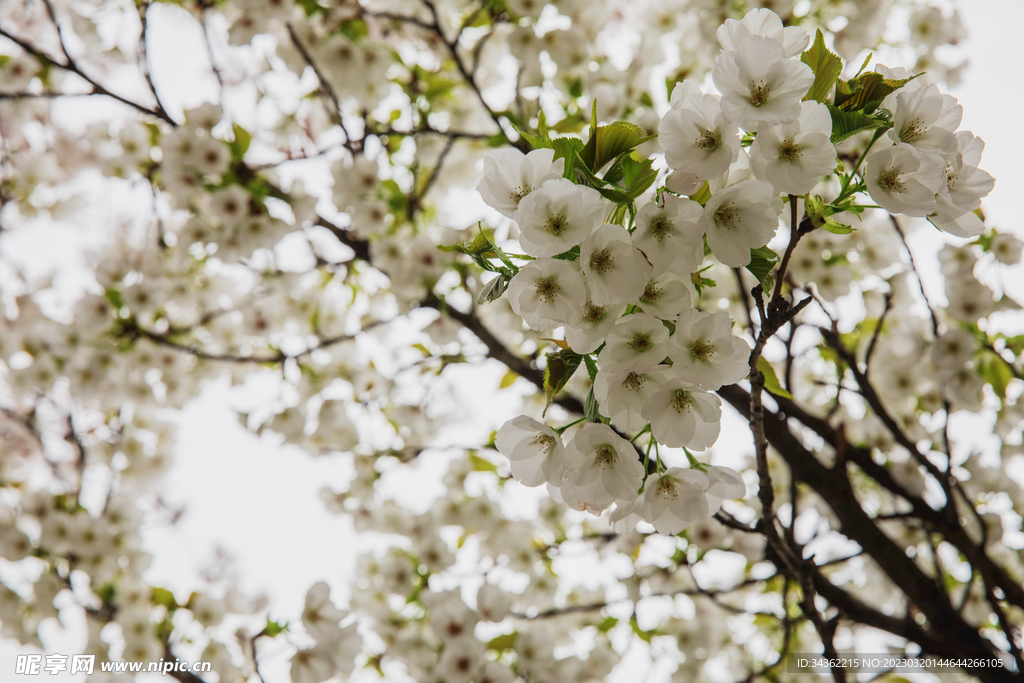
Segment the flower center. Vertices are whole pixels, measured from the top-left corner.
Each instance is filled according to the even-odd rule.
[[[583,318],[584,322],[595,325],[606,319],[608,314],[605,307],[595,305],[591,303],[586,306]]]
[[[785,163],[792,163],[796,161],[800,158],[803,149],[803,145],[798,144],[790,140],[785,140],[780,146],[778,152],[778,159]]]
[[[664,215],[659,215],[651,221],[648,231],[651,236],[660,242],[671,233],[673,225]]]
[[[716,224],[720,227],[730,229],[734,228],[738,220],[739,214],[731,205],[727,205],[720,208],[715,212],[714,217]]]
[[[878,181],[879,186],[888,193],[897,192],[902,193],[905,189],[905,185],[900,179],[899,169],[891,168],[885,171],[880,177]]]
[[[706,340],[698,340],[693,342],[691,349],[691,357],[696,361],[707,362],[714,353],[714,345]]]
[[[770,92],[770,88],[763,83],[752,82],[750,84],[750,103],[753,107],[758,108],[764,105],[768,102]]]
[[[539,299],[545,303],[549,303],[557,296],[561,289],[555,276],[548,276],[537,280],[535,286],[535,290]]]
[[[614,447],[609,444],[600,444],[595,451],[595,462],[603,469],[608,467],[614,465],[616,458],[616,453]]]
[[[656,494],[660,497],[672,499],[676,499],[678,496],[678,492],[673,478],[668,476],[662,476],[658,481],[656,488]]]
[[[648,351],[652,346],[651,337],[650,333],[645,332],[643,333],[636,333],[631,341],[627,345],[629,349],[635,352],[640,353]]]
[[[671,407],[678,413],[681,414],[688,411],[693,406],[694,402],[690,393],[682,389],[678,389],[672,392],[670,403]]]
[[[513,190],[510,194],[511,199],[518,204],[520,200],[531,192],[532,190],[528,185],[524,183],[524,184],[513,189]]]
[[[556,214],[558,215],[551,216],[548,221],[546,226],[549,232],[556,237],[561,235],[568,229],[568,222],[566,218],[563,214]]]
[[[589,266],[592,271],[602,274],[607,273],[613,269],[614,263],[614,259],[611,254],[609,249],[606,248],[592,254],[589,262]]]
[[[623,381],[622,384],[628,391],[635,393],[640,392],[646,382],[646,378],[642,375],[638,374],[634,372],[630,372]]]
[[[720,148],[722,144],[721,138],[714,131],[708,130],[704,130],[695,141],[697,147],[708,152],[712,152]]]
[[[556,439],[551,435],[542,433],[538,433],[531,441],[531,444],[539,446],[541,451],[548,455],[550,455]]]
[[[643,293],[640,298],[640,302],[650,304],[656,302],[664,296],[664,290],[657,286],[656,281],[649,281],[647,284]]]
[[[899,136],[902,142],[909,142],[923,135],[926,131],[926,127],[922,125],[922,121],[919,117],[907,122],[907,123],[900,132]]]

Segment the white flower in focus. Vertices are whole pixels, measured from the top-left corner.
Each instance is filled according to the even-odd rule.
[[[508,290],[509,302],[514,312],[522,317],[533,330],[553,329],[563,325],[574,325],[580,322],[586,300],[586,288],[582,275],[568,262],[556,259],[544,258],[532,262],[521,268],[511,281]]]
[[[576,185],[567,179],[560,178],[546,183],[523,198],[514,217],[520,228],[520,243],[527,254],[537,257],[550,257],[564,252],[581,243],[591,235],[600,222],[605,209],[603,198],[596,190],[585,186]]]
[[[644,405],[640,415],[652,424],[652,433],[659,443],[672,447],[686,447],[695,450],[705,450],[714,444],[719,435],[721,427],[721,400],[716,396],[700,390],[694,384],[671,377]]]
[[[980,207],[982,198],[988,195],[994,187],[994,178],[979,167],[985,142],[968,131],[961,131],[956,134],[957,152],[952,162],[946,167],[946,185],[940,188],[937,198],[937,213],[929,216],[929,221],[939,229],[959,237],[971,237],[979,235],[984,229],[984,223],[972,212]]]
[[[801,103],[800,117],[795,122],[778,125],[762,125],[750,149],[750,162],[753,173],[760,180],[771,183],[775,188],[784,193],[798,195],[809,193],[823,176],[830,174],[836,168],[836,151],[830,140],[832,125],[831,115],[824,105],[813,101]]]
[[[498,430],[495,440],[497,448],[510,462],[510,469],[513,477],[523,485],[532,487],[548,482],[556,486],[560,484],[564,471],[564,449],[560,436],[549,427],[527,416],[519,416],[508,421]]]
[[[514,218],[521,200],[549,180],[553,180],[563,177],[564,159],[553,160],[554,149],[538,149],[525,154],[514,148],[502,148],[491,152],[484,160],[484,174],[477,188],[484,202],[507,217]]]
[[[673,320],[682,312],[692,307],[693,303],[697,298],[690,274],[678,274],[671,271],[667,271],[652,278],[646,284],[643,292],[638,298],[631,302],[641,308],[643,312],[664,320]]]
[[[707,312],[688,310],[681,313],[676,322],[676,330],[669,342],[669,355],[673,363],[672,369],[674,374],[706,391],[710,391],[740,381],[748,375],[750,348],[744,340],[732,334],[732,318],[727,311]]]
[[[716,514],[720,508],[723,500],[732,500],[742,498],[746,495],[746,485],[738,472],[729,468],[714,466],[706,466],[706,473],[711,484],[706,492],[710,515]]]
[[[643,480],[643,467],[633,446],[625,439],[619,436],[607,425],[599,423],[586,423],[575,435],[570,445],[566,447],[567,478],[570,483],[578,487],[594,485],[598,491],[615,500],[629,500],[634,498]]]
[[[635,219],[636,227],[632,236],[633,245],[642,251],[653,266],[655,274],[670,270],[679,274],[688,274],[697,270],[704,259],[703,236],[707,230],[707,219],[703,209],[698,203],[686,198],[680,198],[668,193],[662,193],[661,204],[651,202],[640,208]]]
[[[641,294],[653,268],[641,251],[632,245],[628,231],[620,225],[604,224],[581,244],[580,261],[589,289],[591,301],[597,305],[608,305],[614,303],[633,300]]]
[[[607,415],[616,426],[628,433],[639,431],[647,422],[641,417],[640,411],[644,404],[665,380],[665,372],[655,367],[644,372],[625,371],[614,374],[602,369],[595,377],[593,386],[594,396],[602,410],[602,414]]]
[[[591,353],[603,343],[608,332],[625,311],[626,301],[602,306],[595,305],[592,301],[588,300],[585,304],[580,322],[574,326],[567,325],[564,330],[566,341],[574,352],[581,354]]]
[[[870,153],[865,162],[865,178],[870,196],[877,204],[891,213],[901,213],[909,216],[922,217],[932,213],[936,207],[935,195],[940,189],[945,179],[945,162],[937,155],[923,154],[908,144],[898,144],[891,147],[878,149]]]
[[[963,112],[955,97],[941,93],[936,85],[933,83],[913,90],[899,92],[896,96],[896,107],[893,119],[893,128],[887,133],[894,143],[910,144],[921,152],[943,155],[954,154],[957,150],[957,143],[954,133],[961,123]]]
[[[667,355],[669,334],[667,329],[659,319],[645,313],[635,313],[620,318],[608,334],[605,348],[600,352],[598,359],[601,369],[613,373],[626,371],[643,372],[653,368],[662,362]]]
[[[714,255],[724,264],[731,267],[741,267],[750,264],[750,249],[764,246],[772,239],[778,226],[778,219],[782,206],[781,201],[771,185],[751,178],[714,192],[705,205],[705,212],[708,218],[707,241]]]
[[[723,50],[736,50],[743,40],[752,35],[757,35],[773,39],[783,45],[787,57],[797,57],[805,50],[811,38],[804,29],[798,26],[784,27],[781,19],[775,12],[765,8],[751,9],[742,20],[728,19],[717,29],[717,37]]]
[[[671,168],[694,174],[697,179],[708,179],[722,175],[738,157],[741,149],[737,125],[723,116],[720,97],[704,93],[691,81],[685,81],[676,85],[672,95],[672,106],[659,123],[659,142],[665,151],[667,162]]]
[[[814,75],[810,67],[797,59],[788,59],[783,45],[772,38],[752,35],[744,39],[736,49],[724,52],[716,58],[712,71],[713,82],[723,95],[722,110],[727,117],[749,131],[755,131],[761,123],[776,124],[793,121],[800,115],[800,102],[814,81]]]
[[[687,525],[698,523],[709,517],[709,507],[705,492],[710,484],[708,476],[696,469],[670,468],[664,472],[651,475],[645,483],[644,492],[637,506],[637,512],[646,521],[652,524],[659,533],[673,535],[680,533]]]

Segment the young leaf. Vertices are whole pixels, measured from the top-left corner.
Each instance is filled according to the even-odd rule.
[[[827,105],[832,119],[832,128],[831,143],[836,144],[862,131],[888,127],[890,123],[885,119],[868,116],[858,111],[844,111],[832,105]]]
[[[836,86],[836,91],[833,104],[840,110],[849,111],[855,111],[859,110],[866,114],[870,114],[874,112],[880,102],[887,96],[917,76],[905,79],[889,79],[876,72],[866,72],[848,81],[839,80]]]
[[[751,262],[746,266],[747,270],[753,274],[761,284],[765,292],[770,292],[774,284],[774,279],[771,275],[775,265],[779,260],[778,255],[773,251],[767,247],[751,250]]]
[[[841,58],[827,49],[820,27],[817,31],[813,45],[801,55],[801,61],[809,66],[814,73],[815,77],[813,84],[805,96],[804,101],[814,100],[823,103],[827,99],[841,72],[843,64]]]
[[[582,360],[582,356],[568,349],[564,349],[555,353],[547,355],[547,362],[544,373],[544,388],[547,402],[544,410],[544,414],[553,401],[555,394],[563,389],[579,366]]]
[[[758,360],[757,367],[764,377],[764,388],[771,393],[792,400],[793,396],[783,388],[770,362],[762,356]]]

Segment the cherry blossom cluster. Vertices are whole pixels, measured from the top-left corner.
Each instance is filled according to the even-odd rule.
[[[794,396],[793,419],[842,436],[814,449],[824,463],[868,453],[851,491],[903,554],[934,566],[969,630],[1010,633],[1021,621],[1011,584],[988,586],[993,576],[1024,577],[1024,562],[1012,539],[1024,510],[1022,487],[1005,472],[1020,455],[1022,337],[999,333],[991,315],[1018,308],[988,272],[1020,261],[1021,241],[984,224],[978,209],[993,180],[979,167],[983,143],[960,127],[960,106],[930,81],[956,82],[960,68],[939,61],[963,35],[958,16],[918,2],[909,8],[909,70],[882,67],[817,92],[831,49],[855,67],[862,47],[885,43],[888,23],[908,24],[884,2],[775,3],[739,18],[731,5],[686,2],[397,0],[143,3],[0,2],[0,453],[0,634],[24,644],[48,646],[47,631],[72,601],[85,613],[88,653],[140,662],[192,650],[226,682],[248,681],[285,646],[294,683],[316,683],[374,668],[391,680],[500,681],[598,681],[638,649],[677,668],[673,681],[771,678],[788,652],[820,650],[827,640],[794,612],[799,598],[754,521],[767,512],[753,498],[755,458],[734,469],[700,463],[689,454],[715,445],[729,392],[750,373],[754,276],[767,300],[776,255],[765,247],[782,223],[796,233],[783,287],[817,299],[817,321],[794,320],[787,346],[770,339],[781,385]],[[259,435],[351,463],[355,476],[343,491],[323,490],[324,504],[370,535],[346,610],[322,581],[309,588],[302,613],[285,616],[237,590],[226,574],[186,596],[147,583],[143,528],[178,517],[161,486],[172,462],[178,409],[226,374],[241,424]],[[532,381],[541,388],[486,446],[451,461],[441,494],[424,512],[382,495],[388,477],[409,464],[466,448],[443,447],[451,370],[490,357],[509,365],[502,389]],[[59,282],[28,275],[7,253],[7,239],[53,222],[87,226],[96,214],[105,225],[91,279],[68,304]],[[205,40],[218,103],[168,104],[146,48],[167,8]],[[853,635],[892,624],[909,602],[897,576],[866,549],[847,556],[816,551],[817,575],[889,619],[841,622]],[[790,509],[788,528],[802,544],[850,539],[844,518],[793,469],[790,453],[767,450],[776,505]],[[478,237],[444,207],[477,184],[486,203],[515,224],[503,251],[489,236],[470,262],[435,247]],[[948,306],[924,298],[903,236],[916,229],[913,216],[972,241],[939,252]],[[947,426],[956,412],[994,416],[1000,452],[967,451]],[[630,123],[605,130],[636,143],[591,169],[608,151],[564,140],[617,118]],[[930,508],[952,478],[957,527],[944,533],[906,516]],[[110,119],[83,128],[66,120],[82,96],[111,107]],[[585,419],[559,427],[544,422],[545,399],[577,412]],[[578,586],[571,562],[580,553],[607,578]],[[558,335],[545,384],[530,363]],[[729,582],[708,580],[723,555],[741,568]],[[512,480],[552,491],[534,506]],[[892,89],[878,103],[856,99],[868,86]],[[818,444],[822,432],[793,427],[801,443]],[[477,264],[499,276],[483,283]],[[718,93],[699,89],[708,75]]]

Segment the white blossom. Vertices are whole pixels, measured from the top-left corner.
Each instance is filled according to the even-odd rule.
[[[520,416],[508,421],[498,430],[495,440],[497,448],[510,462],[510,469],[514,478],[525,486],[537,486],[545,482],[557,485],[561,482],[565,467],[564,462],[564,450],[561,437],[546,425],[526,416]]]
[[[655,367],[664,360],[667,355],[669,332],[659,319],[643,313],[634,313],[620,318],[608,334],[605,348],[600,352],[598,359],[601,369],[614,373],[625,371],[642,372]]]
[[[708,392],[722,386],[735,383],[746,377],[749,371],[748,361],[750,349],[746,342],[732,334],[732,319],[726,311],[708,312],[689,310],[683,312],[676,321],[676,329],[669,342],[669,356],[673,362],[672,373]]]
[[[525,154],[514,148],[502,148],[491,152],[484,160],[484,174],[476,189],[487,204],[509,218],[514,218],[522,199],[548,181],[557,179],[562,177],[565,159],[553,160],[554,149],[538,149]]]
[[[698,470],[673,467],[661,473],[652,474],[645,483],[643,495],[639,502],[637,512],[646,521],[652,524],[659,533],[673,535],[680,533],[686,526],[700,522],[709,517],[709,507],[705,493],[710,485],[707,475]]]
[[[705,210],[708,220],[707,242],[714,254],[722,263],[731,267],[744,267],[751,261],[750,250],[766,245],[774,235],[778,225],[778,218],[782,207],[781,202],[771,185],[752,179],[748,179],[715,192],[706,203]]]
[[[581,321],[586,297],[586,289],[582,275],[571,263],[558,259],[544,258],[531,262],[523,267],[511,280],[508,290],[509,301],[514,312],[522,317],[535,330],[551,329],[564,325],[575,325]]]
[[[924,217],[934,211],[936,206],[936,195],[945,181],[945,164],[939,156],[921,153],[912,146],[903,143],[871,151],[865,162],[865,178],[870,195],[878,205],[892,213],[900,213],[910,216]]]
[[[669,270],[679,274],[688,274],[697,270],[704,259],[703,236],[707,230],[707,218],[699,203],[663,192],[660,203],[651,202],[639,208],[635,221],[636,228],[632,235],[633,245],[641,250],[654,268],[654,273],[659,274]]]
[[[642,417],[651,423],[652,433],[659,443],[672,447],[685,447],[700,451],[711,447],[718,438],[721,427],[721,400],[716,396],[701,390],[691,383],[671,377],[648,400],[641,412]]]
[[[609,426],[599,423],[587,423],[575,434],[571,443],[566,448],[567,480],[577,487],[595,486],[598,492],[616,500],[626,500],[635,495],[643,480],[643,468],[636,451],[629,442],[615,433]]]
[[[708,179],[722,175],[739,156],[741,147],[736,123],[726,119],[722,112],[720,96],[703,93],[692,81],[685,81],[676,85],[672,94],[672,106],[659,123],[659,141],[665,152],[667,162],[671,168],[692,174],[699,179]]]
[[[630,235],[625,228],[612,224],[604,224],[582,243],[580,254],[580,263],[585,275],[592,303],[601,306],[632,300],[640,296],[652,271],[652,267],[642,252],[631,243]]]
[[[836,151],[830,140],[832,128],[832,120],[827,107],[814,101],[801,103],[800,117],[793,123],[775,125],[762,124],[750,149],[750,162],[752,171],[758,179],[770,183],[782,193],[802,195],[811,191],[823,176],[829,175],[836,168]]]
[[[748,36],[733,50],[725,51],[716,58],[712,71],[714,83],[722,94],[722,110],[727,117],[749,131],[756,131],[760,124],[779,124],[795,120],[800,115],[800,102],[814,81],[814,75],[810,67],[797,59],[789,59],[782,44],[775,39],[757,35]]]
[[[554,256],[569,250],[589,237],[600,223],[605,207],[603,199],[597,191],[591,188],[575,184],[563,177],[545,183],[523,198],[514,217],[521,231],[519,241],[526,253],[539,258]]]

